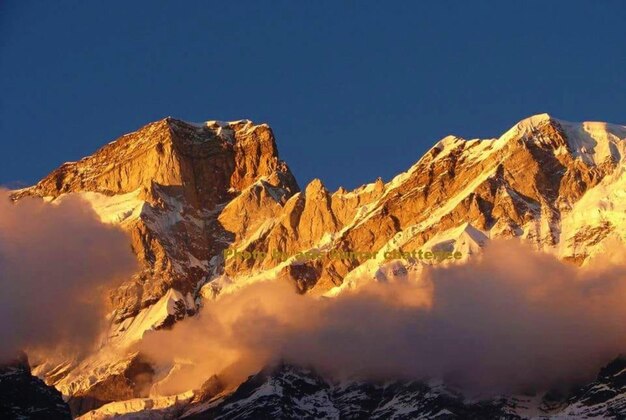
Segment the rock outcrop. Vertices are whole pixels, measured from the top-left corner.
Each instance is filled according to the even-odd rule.
[[[287,165],[279,159],[273,133],[267,125],[254,125],[248,121],[229,123],[209,122],[203,125],[195,125],[169,118],[148,125],[109,144],[87,158],[64,164],[33,187],[16,192],[13,197],[17,199],[25,195],[35,195],[54,200],[73,193],[80,194],[91,203],[104,220],[121,224],[131,235],[133,249],[145,269],[112,294],[112,305],[117,323],[137,315],[139,311],[154,304],[172,288],[185,295],[192,295],[209,279],[208,260],[219,255],[232,239],[246,232],[247,224],[231,225],[217,218],[228,201],[243,202],[247,193],[261,185],[275,194],[287,197],[293,195],[299,188]],[[253,218],[269,216],[272,210],[271,204],[264,201],[248,211]]]
[[[53,387],[47,385],[40,379],[32,375],[26,355],[21,355],[15,360],[0,366],[0,418],[9,419],[68,420],[72,418],[68,405],[63,401],[61,393]]]
[[[522,395],[484,399],[469,399],[438,381],[388,381],[384,382],[347,380],[339,381],[325,378],[313,370],[284,363],[268,367],[249,378],[232,392],[208,396],[194,401],[182,411],[181,418],[190,419],[213,418],[217,419],[238,418],[252,419],[273,417],[290,419],[301,418],[349,419],[430,418],[497,419],[570,419],[589,418],[620,419],[626,417],[626,361],[622,358],[617,358],[601,370],[596,381],[576,389],[569,395],[550,393]]]
[[[386,183],[380,179],[349,192],[341,188],[332,194],[317,178],[301,191],[286,163],[280,160],[271,128],[247,121],[192,124],[169,118],[148,125],[113,142],[78,162],[66,163],[36,185],[13,193],[14,200],[30,194],[54,201],[75,193],[89,202],[104,222],[117,224],[129,233],[132,247],[142,267],[139,273],[111,292],[111,327],[104,348],[124,349],[140,340],[147,331],[167,327],[194,313],[218,294],[232,292],[242,285],[278,276],[292,281],[301,293],[332,296],[363,281],[375,281],[393,263],[411,271],[429,262],[412,258],[393,261],[383,255],[388,250],[407,252],[423,249],[459,250],[465,257],[478,251],[489,239],[514,237],[575,264],[584,264],[613,242],[626,238],[626,200],[623,194],[626,183],[626,127],[602,123],[568,123],[543,114],[524,119],[498,138],[467,140],[449,135],[436,144],[408,170]],[[130,367],[97,353],[64,369],[42,368],[38,373],[48,377],[63,392],[91,402],[80,410],[98,408],[93,404],[143,396],[132,387]],[[339,258],[301,258],[297,254],[339,252]],[[354,251],[376,254],[364,257]]]

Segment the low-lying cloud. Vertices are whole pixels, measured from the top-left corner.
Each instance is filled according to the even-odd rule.
[[[132,253],[128,236],[117,228],[101,223],[89,204],[76,197],[70,197],[57,204],[49,204],[38,198],[26,197],[12,204],[7,190],[0,190],[0,338],[0,359],[13,358],[17,352],[26,348],[41,347],[49,348],[61,346],[72,351],[84,349],[93,343],[101,329],[104,318],[104,292],[117,282],[129,277],[136,269],[136,261]]]
[[[165,371],[175,364],[177,368],[153,387],[153,393],[171,394],[200,386],[205,379],[216,373],[233,385],[277,358],[313,367],[336,376],[354,375],[372,378],[440,378],[471,393],[490,394],[553,389],[592,379],[598,369],[626,349],[626,304],[626,269],[621,265],[600,261],[588,268],[575,267],[511,241],[493,243],[485,249],[484,255],[464,265],[431,268],[418,279],[371,284],[331,299],[297,295],[288,283],[270,282],[250,285],[239,292],[206,302],[199,316],[180,322],[172,330],[150,333],[138,348]]]

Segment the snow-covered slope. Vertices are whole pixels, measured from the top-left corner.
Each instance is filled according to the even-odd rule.
[[[213,418],[218,419],[299,418],[350,419],[567,419],[620,419],[626,417],[626,359],[616,359],[601,370],[596,381],[580,388],[568,395],[558,397],[554,395],[521,395],[495,398],[484,400],[468,399],[437,381],[388,381],[384,382],[347,380],[338,381],[324,378],[312,370],[283,363],[269,367],[249,378],[233,392],[214,395],[207,399],[191,403],[182,410],[181,418],[190,419]]]
[[[495,238],[516,238],[581,266],[610,247],[623,246],[626,240],[626,126],[595,122],[571,123],[541,114],[522,120],[498,138],[468,140],[450,135],[438,142],[408,170],[386,183],[380,179],[351,191],[330,192],[316,179],[301,192],[286,163],[280,160],[270,126],[249,121],[190,123],[168,118],[146,126],[111,143],[85,159],[64,164],[33,187],[13,192],[14,200],[31,194],[55,202],[75,194],[88,201],[103,222],[120,225],[128,234],[142,270],[112,292],[112,309],[99,351],[79,360],[47,360],[34,370],[76,402],[77,414],[132,398],[129,408],[146,403],[145,384],[137,382],[138,374],[151,378],[150,366],[130,349],[150,331],[166,328],[195,314],[219,293],[236,293],[243,285],[278,278],[292,281],[300,292],[332,297],[370,281],[384,281],[396,273],[418,278],[425,264],[463,264]],[[376,252],[375,258],[340,258],[303,261],[295,256],[300,252],[333,250]],[[385,251],[457,251],[461,258],[443,262],[414,258],[386,258]],[[225,259],[223,251],[228,248],[264,257]],[[325,397],[320,394],[310,404],[321,409]],[[274,259],[273,252],[282,253],[286,258]],[[125,404],[107,407],[117,411]]]

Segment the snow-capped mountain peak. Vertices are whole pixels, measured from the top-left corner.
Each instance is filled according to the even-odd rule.
[[[133,375],[149,373],[149,366],[130,350],[123,359],[118,357],[152,331],[169,327],[193,315],[218,294],[235,293],[244,285],[279,277],[292,283],[301,294],[335,296],[366,281],[378,281],[400,271],[417,275],[427,262],[416,258],[382,258],[384,251],[457,250],[464,255],[457,263],[464,263],[492,239],[515,238],[580,266],[604,251],[609,245],[626,241],[624,180],[626,147],[626,126],[595,122],[571,123],[542,113],[520,121],[498,138],[466,140],[452,135],[441,139],[407,171],[385,183],[381,179],[351,191],[330,192],[316,179],[301,191],[287,164],[280,159],[271,127],[245,120],[231,122],[209,121],[197,125],[168,117],[123,136],[82,160],[62,165],[33,187],[13,192],[13,199],[37,195],[53,202],[75,194],[89,202],[103,222],[115,224],[128,232],[142,270],[112,293],[111,327],[100,351],[76,363],[50,360],[34,371],[58,387],[80,413],[113,401],[148,397],[132,382]],[[341,258],[302,261],[292,257],[300,252],[334,250],[379,252],[375,259]],[[310,405],[321,404],[331,418],[343,408],[328,401],[338,389],[322,380]],[[262,257],[225,259],[224,252],[228,248]],[[281,252],[286,258],[272,258],[274,252]]]

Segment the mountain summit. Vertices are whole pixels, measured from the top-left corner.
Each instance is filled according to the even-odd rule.
[[[623,244],[626,233],[626,127],[598,122],[570,123],[542,113],[520,121],[499,138],[467,140],[453,135],[440,140],[407,171],[384,183],[381,179],[350,191],[342,189],[331,193],[317,178],[301,191],[287,164],[280,160],[272,131],[266,124],[257,125],[249,121],[190,123],[167,117],[115,140],[88,157],[62,165],[33,187],[14,191],[12,197],[39,196],[53,202],[75,194],[89,202],[103,222],[118,225],[131,234],[133,250],[143,269],[111,293],[111,326],[101,352],[75,363],[45,363],[36,371],[69,397],[75,413],[83,413],[109,402],[144,396],[133,380],[139,373],[150,375],[150,367],[130,351],[125,358],[112,360],[104,355],[109,348],[126,349],[141,340],[148,331],[165,328],[197,312],[199,306],[223,293],[229,293],[246,284],[277,277],[291,281],[299,292],[332,297],[369,280],[378,281],[400,271],[414,272],[430,262],[413,258],[384,259],[383,251],[458,250],[465,260],[494,238],[515,238],[578,265],[584,265],[616,241]],[[365,251],[378,252],[375,258],[298,259],[295,254],[319,250]],[[261,258],[225,258],[227,249]],[[275,259],[275,251],[286,257]]]

